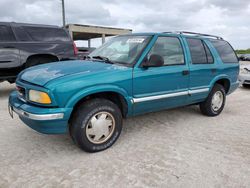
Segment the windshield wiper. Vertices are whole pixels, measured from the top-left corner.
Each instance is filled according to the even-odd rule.
[[[112,62],[109,58],[102,56],[92,56],[92,58],[97,59],[99,59],[105,62],[105,63],[114,64],[114,62]]]
[[[83,59],[91,59],[92,57],[88,55],[83,57],[85,58]]]

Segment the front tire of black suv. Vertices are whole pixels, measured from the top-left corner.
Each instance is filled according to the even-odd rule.
[[[250,85],[248,84],[243,84],[241,85],[245,88],[250,88]]]
[[[77,109],[73,115],[70,125],[69,129],[72,140],[83,150],[89,152],[96,152],[104,150],[110,147],[115,143],[119,136],[121,132],[122,128],[122,115],[120,110],[117,105],[110,101],[105,99],[100,98],[96,98],[85,102],[80,105]]]
[[[200,103],[200,109],[202,113],[203,114],[209,116],[216,116],[220,114],[224,108],[225,103],[226,99],[226,95],[225,90],[223,86],[219,84],[215,84],[213,88],[209,94],[207,98],[204,102]]]

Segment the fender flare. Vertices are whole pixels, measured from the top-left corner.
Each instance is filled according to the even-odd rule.
[[[114,92],[119,94],[124,98],[127,103],[128,109],[128,111],[129,115],[132,109],[132,97],[129,96],[125,89],[119,87],[114,85],[109,85],[109,84],[107,85],[97,85],[86,88],[83,89],[78,92],[71,97],[68,101],[65,106],[67,108],[74,108],[74,107],[77,103],[78,102],[85,97],[90,96],[88,95],[104,92]]]
[[[223,79],[227,79],[229,82],[229,90],[232,82],[229,76],[225,74],[221,74],[223,75],[219,75],[213,78],[213,79],[210,83],[209,89],[210,87],[209,91],[209,93],[217,81]]]

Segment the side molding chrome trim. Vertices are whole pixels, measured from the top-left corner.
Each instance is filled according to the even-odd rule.
[[[179,92],[166,94],[153,96],[145,97],[137,98],[133,98],[134,103],[149,101],[154,100],[166,98],[175,97],[179,96],[188,95],[188,91],[182,91],[184,92]]]
[[[144,97],[138,98],[134,98],[130,101],[132,101],[132,103],[136,103],[148,101],[161,99],[166,98],[176,97],[179,96],[190,95],[199,93],[208,92],[209,90],[209,88],[205,88],[201,89],[189,90],[185,91],[172,93],[159,95]]]
[[[208,92],[209,90],[209,88],[205,88],[201,89],[189,90],[189,93],[190,95],[199,93]]]

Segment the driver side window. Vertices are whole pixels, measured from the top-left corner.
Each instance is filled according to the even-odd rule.
[[[180,42],[178,38],[176,37],[158,37],[158,38],[148,54],[148,60],[152,54],[158,55],[162,57],[164,60],[164,66],[171,65],[180,65],[185,64],[184,60],[184,56],[182,47]]]

